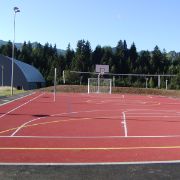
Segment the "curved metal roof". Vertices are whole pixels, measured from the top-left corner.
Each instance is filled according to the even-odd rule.
[[[14,63],[20,68],[23,73],[25,77],[28,82],[45,82],[45,81],[42,75],[39,71],[39,70],[32,66],[23,62],[19,61],[14,59]],[[9,58],[10,60],[12,59],[10,58]]]
[[[30,65],[20,61],[16,60],[14,60],[14,62],[22,71],[26,78],[28,82],[45,82],[45,81],[42,75],[39,71],[40,70],[38,70],[34,67]]]

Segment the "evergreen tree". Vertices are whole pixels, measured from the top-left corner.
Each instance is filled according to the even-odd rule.
[[[163,66],[163,57],[161,52],[158,46],[155,46],[154,51],[152,53],[152,59],[151,63],[152,69],[152,73],[157,74],[158,74],[162,73],[164,67]]]
[[[112,48],[108,46],[103,48],[104,50],[103,56],[102,56],[100,64],[109,65],[111,66],[112,64],[113,55]]]
[[[163,74],[164,74],[168,73],[169,69],[169,68],[171,65],[171,61],[172,60],[168,59],[167,54],[164,48],[162,55],[163,61]]]
[[[81,40],[79,41],[78,41],[75,55],[73,59],[73,61],[72,66],[74,70],[81,71],[89,71],[91,68],[90,67],[92,63],[91,60],[91,47],[89,41]]]
[[[122,40],[120,40],[117,45],[116,48],[115,52],[115,56],[113,60],[113,63],[112,67],[113,73],[122,73],[122,71],[123,67],[122,69],[122,64],[124,57],[124,46]]]
[[[128,71],[128,66],[127,64],[128,60],[127,62],[128,58],[128,51],[126,41],[122,42],[122,40],[120,40],[117,45],[116,48],[115,55],[114,59],[113,64],[114,73],[127,73]]]
[[[74,59],[75,53],[73,49],[72,51],[70,44],[68,44],[68,45],[65,56],[66,62],[66,67],[65,68],[66,70],[70,70],[72,65],[73,57]]]
[[[35,64],[33,63],[32,54],[32,45],[29,40],[28,45],[25,41],[23,44],[21,52],[18,57],[18,59],[19,59],[29,64]]]
[[[2,46],[0,50],[3,55],[10,57],[12,57],[12,42],[10,41],[9,40],[7,44]],[[16,54],[16,50],[17,52],[16,45],[15,48],[14,55],[17,55]],[[15,57],[16,56],[14,56],[14,57]]]
[[[136,73],[137,71],[136,67],[137,69],[137,61],[138,55],[134,41],[129,50],[129,62],[130,72],[132,73]]]
[[[115,48],[97,46],[93,52],[89,41],[79,40],[77,43],[77,47],[75,51],[71,48],[69,43],[65,55],[60,55],[57,50],[56,45],[53,46],[47,42],[44,46],[39,43],[24,42],[21,49],[17,49],[15,45],[15,58],[19,60],[23,61],[34,66],[40,70],[46,80],[48,85],[53,85],[54,72],[54,68],[57,68],[58,78],[58,82],[62,82],[62,74],[63,70],[67,70],[68,82],[73,82],[78,84],[81,78],[82,82],[87,82],[87,76],[80,77],[83,75],[72,76],[70,72],[72,70],[94,72],[96,64],[105,64],[109,65],[111,73],[122,73],[126,74],[130,73],[151,74],[178,74],[172,81],[170,86],[173,88],[180,88],[177,84],[179,83],[180,71],[180,57],[177,53],[173,52],[167,54],[165,50],[161,51],[157,45],[152,52],[146,51],[142,51],[138,53],[134,42],[128,50],[127,45],[125,39],[124,41],[120,40]],[[139,80],[133,77],[127,78],[123,81],[120,77],[115,84],[126,86],[133,85],[133,83],[139,86],[144,83],[144,79]],[[0,53],[6,56],[12,57],[12,43],[10,40],[7,44],[0,47]],[[154,88],[157,84],[157,78],[150,78],[150,86]]]
[[[96,70],[95,69],[95,65],[100,64],[101,63],[101,59],[102,59],[104,53],[104,49],[99,45],[98,46],[97,45],[95,49],[92,53],[92,71]]]
[[[137,64],[138,72],[138,73],[143,74],[150,74],[151,72],[150,62],[151,60],[151,56],[149,51],[141,51],[139,55]]]

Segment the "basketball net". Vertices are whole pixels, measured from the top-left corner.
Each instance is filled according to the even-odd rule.
[[[104,67],[103,69],[102,67],[100,70],[99,76],[103,76],[105,71]]]

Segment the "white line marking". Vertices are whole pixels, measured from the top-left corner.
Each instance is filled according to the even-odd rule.
[[[133,115],[128,115],[128,118],[138,118],[136,117],[143,118],[175,118],[180,117],[179,115],[175,116],[177,115],[172,116],[170,115],[171,116],[166,115],[158,116],[159,115],[149,116],[141,115],[137,115],[131,116]],[[159,119],[156,121],[161,121],[161,119]],[[171,121],[171,119],[168,120]],[[178,119],[177,121],[179,121]]]
[[[123,118],[122,125],[123,123],[125,137],[129,136],[126,134],[128,134],[127,125],[126,119],[125,112],[122,112],[123,116]]]
[[[35,121],[42,119],[49,118],[45,116],[46,117],[41,117],[33,119],[25,123],[18,127],[20,128],[16,129],[17,130],[13,133],[12,133],[10,137],[12,137],[19,131],[23,128],[28,124]],[[54,114],[49,116],[49,117],[53,117],[62,115],[66,115],[79,113],[84,112],[95,112],[99,110],[93,110],[91,111],[86,111],[72,112],[58,114]]]
[[[87,166],[91,165],[92,166],[99,165],[103,166],[104,165],[133,165],[150,164],[161,164],[180,163],[180,160],[168,160],[166,161],[140,161],[124,162],[102,162],[86,163],[0,163],[0,165],[22,166],[40,166],[38,165],[45,166],[58,166],[56,165],[63,166]]]
[[[9,101],[1,104],[0,105],[1,106],[2,106],[10,103],[18,100],[32,95],[36,93],[34,91],[33,93],[23,96],[13,100],[10,101],[6,100]]]
[[[15,130],[17,131],[15,131],[11,134],[11,138],[12,137],[25,126],[27,125],[27,124],[40,119],[47,118],[45,117],[40,117],[29,121],[25,123],[20,126],[18,126],[20,127]]]
[[[45,93],[41,94],[30,100],[20,105],[15,108],[0,116],[0,118],[1,118],[9,114],[14,111],[27,104],[36,99],[44,94]]]
[[[27,138],[43,139],[105,139],[118,138],[122,139],[124,138],[128,139],[135,138],[180,138],[180,135],[160,135],[162,136],[158,135],[160,136],[126,136],[128,137],[122,136],[0,136],[0,138]]]
[[[132,113],[131,112],[135,111],[135,113],[140,111],[140,113],[143,111],[147,111],[152,113],[150,114],[153,114],[157,112],[158,113],[162,112],[165,113],[169,113],[167,112],[172,113],[177,113],[177,110],[164,110],[166,109],[162,110],[158,110],[150,108],[148,109],[144,109],[138,108],[140,109],[128,109],[124,112]]]

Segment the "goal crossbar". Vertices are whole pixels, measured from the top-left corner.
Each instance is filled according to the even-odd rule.
[[[107,93],[111,94],[112,88],[112,80],[110,79],[103,78],[97,77],[99,78],[88,78],[88,94],[91,93]]]

